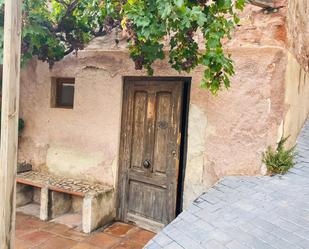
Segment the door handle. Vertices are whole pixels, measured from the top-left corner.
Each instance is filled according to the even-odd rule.
[[[149,160],[145,160],[143,163],[144,168],[150,168],[151,164]]]

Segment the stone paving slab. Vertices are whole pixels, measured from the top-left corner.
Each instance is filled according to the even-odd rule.
[[[17,213],[15,239],[15,244],[14,249],[141,249],[154,235],[154,233],[144,230],[133,225],[117,222],[101,231],[97,231],[89,235],[83,233],[64,225],[51,222],[43,222],[37,218],[22,214],[23,213]]]
[[[296,149],[298,154],[295,167],[283,176],[278,175],[273,177],[267,176],[250,177],[242,176],[236,176],[226,177],[220,181],[208,191],[195,200],[188,209],[179,215],[172,223],[167,226],[144,247],[148,249],[176,248],[185,249],[197,249],[201,248],[214,249],[309,249],[309,121],[307,121],[298,139]]]

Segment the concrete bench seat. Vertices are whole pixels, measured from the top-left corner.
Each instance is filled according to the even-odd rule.
[[[40,219],[45,221],[56,218],[69,212],[80,213],[82,218],[81,227],[83,232],[88,233],[110,222],[114,216],[113,204],[114,198],[114,190],[112,187],[101,184],[96,184],[81,180],[72,179],[56,176],[51,174],[34,171],[30,171],[18,174],[16,179],[17,185],[17,207],[25,206],[30,203],[36,203],[39,207],[39,215]]]

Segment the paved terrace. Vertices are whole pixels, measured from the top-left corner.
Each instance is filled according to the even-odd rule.
[[[96,231],[90,235],[80,232],[73,228],[64,225],[51,222],[44,222],[36,218],[21,213],[17,213],[16,226],[16,232],[15,245],[14,249],[141,249],[154,235],[153,233],[139,228],[132,225],[117,222],[102,231]]]
[[[308,120],[298,140],[297,149],[298,154],[296,166],[283,176],[267,177],[226,177],[208,191],[195,200],[188,210],[182,213],[169,225],[162,230],[145,248],[150,249],[158,249],[162,248],[171,249],[198,249],[202,248],[215,249],[309,249],[309,122]]]

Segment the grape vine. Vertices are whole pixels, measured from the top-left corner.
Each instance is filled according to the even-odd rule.
[[[22,60],[24,64],[35,55],[40,60],[48,62],[51,68],[55,62],[60,60],[66,55],[81,49],[94,37],[108,34],[115,28],[124,30],[128,37],[130,55],[134,62],[136,70],[146,69],[149,75],[153,74],[152,64],[157,60],[166,58],[164,49],[168,49],[168,60],[172,68],[180,72],[183,71],[188,72],[200,65],[204,67],[203,79],[200,86],[208,89],[214,94],[224,86],[228,88],[230,84],[230,78],[234,73],[233,63],[229,55],[225,54],[222,43],[223,39],[230,38],[232,30],[238,22],[237,11],[243,9],[246,0],[102,0],[23,0]],[[2,59],[3,47],[3,21],[4,11],[3,0],[0,0],[0,60]],[[202,35],[204,39],[204,46],[200,48],[195,36]]]

